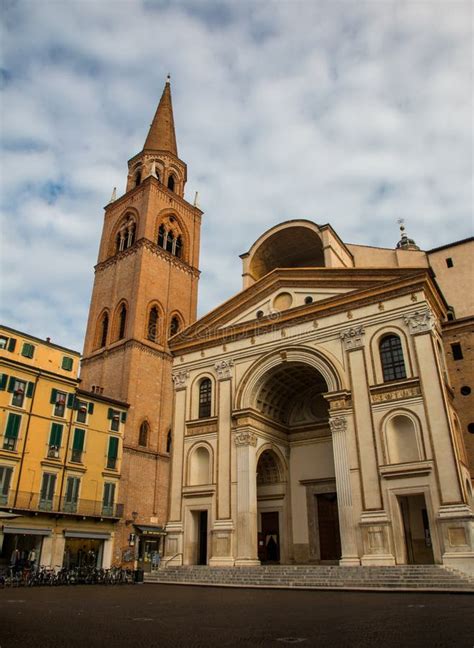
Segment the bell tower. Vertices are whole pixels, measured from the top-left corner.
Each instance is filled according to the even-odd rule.
[[[81,376],[82,388],[130,403],[125,429],[119,501],[124,501],[124,523],[115,544],[113,560],[122,558],[121,552],[128,547],[128,534],[139,532],[139,524],[158,527],[166,523],[173,395],[171,374],[172,360],[167,339],[196,319],[200,234],[202,212],[183,198],[188,168],[178,156],[172,106],[170,81],[168,77],[142,151],[129,160],[126,193],[118,199],[114,196],[106,207],[85,340]],[[133,520],[136,530],[129,526]]]

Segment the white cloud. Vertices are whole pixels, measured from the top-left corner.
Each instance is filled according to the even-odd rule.
[[[125,188],[126,161],[141,149],[168,71],[172,74],[174,110],[180,156],[188,163],[188,199],[199,189],[204,215],[202,234],[200,312],[205,312],[241,288],[239,255],[268,227],[283,219],[302,217],[331,223],[345,241],[392,246],[398,240],[396,218],[405,216],[409,234],[427,249],[471,234],[473,207],[472,182],[472,5],[468,2],[266,2],[225,2],[57,1],[20,0],[4,7],[2,118],[4,148],[2,160],[2,318],[5,323],[81,349],[103,217],[102,208],[116,185],[120,194]]]

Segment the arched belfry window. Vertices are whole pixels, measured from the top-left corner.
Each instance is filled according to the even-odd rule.
[[[165,248],[167,252],[174,253],[174,236],[172,232],[170,231],[167,236]]]
[[[135,180],[135,187],[139,186],[141,182],[141,172],[142,171],[138,170],[135,175],[134,182]]]
[[[172,215],[169,219],[170,223],[163,223],[160,225],[158,230],[157,245],[168,252],[179,258],[183,258],[183,249],[184,247],[182,235],[177,232],[177,227],[171,223],[175,223],[175,219]]]
[[[129,248],[134,244],[136,237],[136,224],[134,218],[129,214],[123,222],[116,235],[115,242],[115,249],[116,253],[120,252]]]
[[[173,175],[168,176],[168,180],[167,185],[169,190],[174,191],[175,189],[175,180]]]
[[[383,373],[383,378],[384,382],[393,380],[406,378],[406,372],[401,341],[398,335],[390,334],[383,337],[379,344],[380,356]]]
[[[180,322],[178,317],[177,316],[173,316],[170,323],[170,337],[178,333],[180,328]]]
[[[182,238],[180,235],[176,238],[175,249],[175,255],[179,258],[181,258],[182,250]]]
[[[148,445],[149,430],[149,426],[147,422],[143,421],[140,426],[139,433],[138,445],[145,447]]]
[[[155,343],[158,338],[158,327],[159,315],[158,308],[155,306],[150,309],[148,321],[147,332],[147,338]]]
[[[125,336],[126,323],[127,313],[127,309],[125,305],[126,304],[122,304],[120,308],[119,315],[118,340],[123,339]]]
[[[159,226],[158,237],[158,246],[164,248],[165,246],[165,241],[166,231],[164,226],[163,224]]]
[[[107,339],[109,322],[109,318],[107,313],[104,313],[102,317],[100,328],[100,347],[104,347],[107,343]]]
[[[205,378],[200,382],[199,389],[199,403],[198,418],[206,418],[211,416],[212,390],[212,383],[209,378]]]

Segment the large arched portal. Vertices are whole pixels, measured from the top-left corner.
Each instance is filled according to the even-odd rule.
[[[271,443],[264,446],[265,450],[258,455],[257,472],[257,503],[258,557],[263,562],[337,562],[341,556],[338,512],[331,433],[329,427],[329,407],[324,395],[329,389],[326,378],[317,368],[301,360],[284,360],[262,373],[253,387],[252,409],[256,411],[260,421],[265,421],[266,435],[272,437]],[[281,455],[275,452],[278,447]]]

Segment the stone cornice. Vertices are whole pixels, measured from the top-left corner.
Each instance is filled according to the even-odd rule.
[[[417,378],[407,380],[384,383],[380,385],[376,385],[369,388],[372,403],[379,403],[396,400],[402,400],[408,398],[420,397],[421,393],[420,380]]]
[[[144,238],[141,238],[134,243],[131,247],[118,253],[104,261],[99,263],[94,267],[96,273],[104,270],[109,267],[114,265],[121,260],[136,253],[141,249],[146,249],[169,263],[179,269],[197,278],[200,276],[200,271],[190,266],[175,256],[161,248],[148,239]]]
[[[215,319],[211,315],[198,321],[173,339],[170,345],[171,350],[174,355],[251,337],[314,320],[341,313],[346,313],[351,310],[385,301],[392,298],[412,294],[418,291],[424,291],[431,306],[439,307],[431,278],[425,269],[392,282],[383,282],[366,290],[354,291],[284,311],[275,318],[268,317],[257,320],[253,320],[225,327],[224,317]],[[196,337],[192,336],[196,330]],[[240,297],[243,302],[245,297]],[[276,289],[273,284],[272,290]]]
[[[115,345],[111,348],[102,349],[91,353],[90,355],[86,356],[82,359],[82,364],[90,363],[103,358],[123,352],[129,348],[137,348],[150,355],[171,361],[173,356],[171,354],[161,350],[155,349],[140,341],[133,339],[129,339]]]

